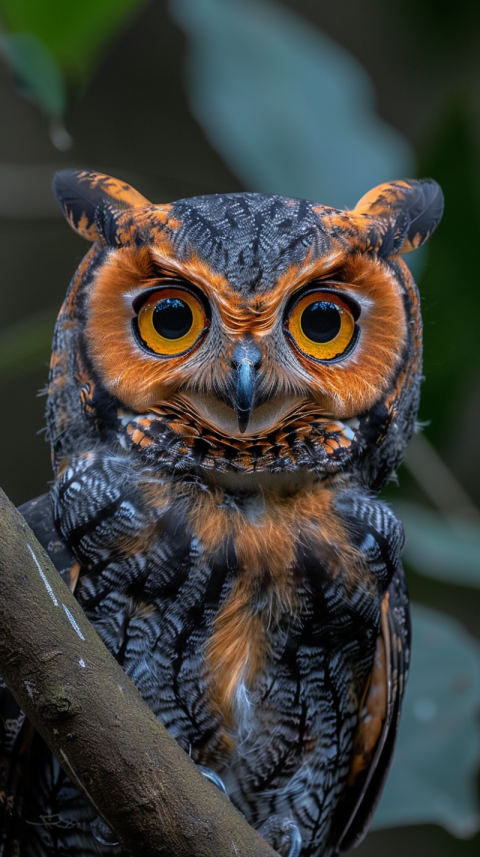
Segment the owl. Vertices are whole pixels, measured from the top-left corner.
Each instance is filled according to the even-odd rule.
[[[52,448],[54,481],[50,492],[21,509],[109,650],[136,685],[147,705],[206,774],[222,784],[235,807],[285,857],[329,857],[360,842],[368,828],[392,758],[409,663],[409,607],[400,557],[404,530],[388,506],[374,498],[402,459],[416,422],[421,376],[421,321],[417,288],[401,255],[422,245],[442,217],[443,197],[435,181],[395,181],[368,192],[353,210],[339,210],[309,201],[250,193],[218,194],[155,205],[124,182],[96,172],[67,170],[55,175],[54,192],[71,227],[93,244],[75,274],[55,326],[47,408],[48,437]],[[67,777],[3,688],[2,853],[62,857],[125,853]]]

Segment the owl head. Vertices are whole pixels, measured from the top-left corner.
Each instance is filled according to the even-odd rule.
[[[55,328],[47,419],[57,465],[80,447],[101,441],[119,445],[159,472],[180,473],[203,470],[289,472],[303,467],[320,475],[355,471],[365,484],[377,489],[397,465],[410,438],[417,410],[421,367],[421,325],[418,294],[412,277],[400,255],[423,245],[441,218],[444,197],[434,180],[391,182],[369,192],[353,210],[338,210],[309,201],[250,193],[202,196],[166,204],[153,204],[126,183],[96,172],[66,170],[55,175],[54,192],[70,225],[93,245],[74,276]]]

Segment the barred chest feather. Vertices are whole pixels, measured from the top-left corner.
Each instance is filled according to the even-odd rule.
[[[371,532],[381,531],[393,516],[382,504],[359,499],[357,492],[334,481],[299,476],[280,491],[251,479],[241,491],[234,482],[207,482],[202,473],[182,479],[162,478],[136,468],[131,458],[101,448],[72,460],[59,477],[53,490],[55,516],[60,532],[72,548],[81,569],[75,592],[83,609],[111,651],[136,684],[145,701],[194,760],[220,771],[232,798],[251,821],[275,809],[311,778],[320,802],[319,769],[326,787],[332,777],[340,784],[345,778],[362,694],[372,662],[381,621],[381,602],[394,566],[383,557]],[[378,554],[377,574],[372,573],[371,551]],[[361,526],[360,507],[369,523]]]

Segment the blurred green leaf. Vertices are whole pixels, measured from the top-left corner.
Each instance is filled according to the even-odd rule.
[[[475,116],[465,105],[465,100],[458,92],[448,106],[441,122],[429,140],[421,160],[421,174],[433,176],[442,186],[446,200],[444,218],[429,242],[429,263],[419,282],[424,326],[424,367],[426,379],[422,387],[421,419],[431,420],[429,438],[442,451],[442,439],[447,456],[458,455],[457,447],[463,419],[468,419],[467,411],[470,397],[478,384],[480,357],[478,342],[478,319],[480,315],[480,294],[476,255],[469,250],[476,245],[480,229],[480,195],[479,150]],[[475,495],[478,499],[478,477],[469,488],[477,487]]]
[[[31,98],[44,113],[51,117],[60,116],[64,114],[66,106],[66,90],[60,68],[56,60],[42,41],[36,36],[32,34],[14,34],[0,33],[0,55],[5,58],[14,76],[16,86],[23,94]]]
[[[405,528],[406,534],[406,542],[404,550],[404,558],[416,571],[431,577],[457,584],[480,586],[480,525],[465,518],[448,518],[412,502],[400,501],[394,503],[394,508]]]
[[[480,734],[478,722],[480,707],[480,646],[455,620],[437,611],[413,605],[413,648],[411,672],[407,688],[394,763],[374,821],[374,828],[436,822],[458,837],[469,837],[480,829],[480,814],[477,797],[476,773],[480,759]]]
[[[50,357],[52,336],[58,307],[54,309],[50,308],[31,315],[20,322],[0,331],[0,377],[13,377],[43,362],[48,365]]]
[[[422,47],[425,52],[433,55],[434,62],[441,54],[442,64],[449,61],[458,62],[458,54],[460,50],[465,55],[473,40],[473,50],[476,51],[480,20],[480,5],[474,0],[459,0],[455,3],[445,0],[402,0],[401,6],[403,14],[409,21],[415,20],[415,28],[422,37]]]
[[[57,0],[0,0],[0,7],[3,19],[8,30],[14,33],[32,33],[42,42],[71,78],[83,81],[91,75],[93,67],[104,44],[130,20],[137,9],[144,5],[145,0],[84,0],[80,3]]]
[[[372,87],[364,69],[347,51],[279,4],[261,0],[171,0],[169,7],[172,15],[188,35],[190,44],[189,87],[194,112],[213,143],[236,173],[253,190],[313,199],[335,206],[354,205],[365,192],[382,182],[414,173],[414,159],[412,151],[404,138],[375,114]]]

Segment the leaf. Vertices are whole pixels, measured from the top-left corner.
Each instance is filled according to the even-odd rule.
[[[18,374],[44,362],[48,364],[51,348],[51,343],[56,315],[58,315],[58,307],[54,309],[50,308],[31,315],[18,323],[0,331],[0,377],[12,377]]]
[[[411,174],[414,170],[413,152],[403,137],[380,119],[374,112],[372,87],[364,70],[347,51],[279,4],[263,0],[171,0],[169,7],[172,15],[188,36],[190,44],[188,82],[193,111],[213,144],[250,189],[312,199],[334,206],[354,205],[365,192],[379,183]]]
[[[480,356],[478,345],[478,319],[480,315],[480,294],[476,254],[468,251],[477,242],[480,227],[479,160],[475,112],[458,93],[453,93],[444,110],[444,114],[430,139],[421,163],[421,174],[434,176],[442,187],[446,200],[445,213],[442,222],[429,241],[429,263],[420,282],[424,328],[424,367],[426,380],[422,387],[420,419],[432,421],[428,434],[433,444],[453,462],[462,474],[462,483],[475,499],[480,500],[478,474],[479,459],[472,447],[476,442],[476,421]],[[455,289],[460,287],[461,298],[456,297]]]
[[[404,558],[415,570],[427,576],[453,583],[480,587],[480,525],[464,518],[452,516],[448,518],[414,503],[404,501],[394,503],[395,510],[403,524],[406,532],[406,542],[404,550]]]
[[[13,73],[16,86],[23,94],[28,96],[39,106],[43,113],[51,117],[59,117],[64,114],[66,106],[66,89],[60,68],[56,60],[42,41],[35,35],[26,33],[20,34],[12,34],[0,33],[0,54],[5,58]]]
[[[407,688],[394,763],[374,821],[374,828],[425,823],[438,823],[457,837],[470,837],[480,829],[480,813],[477,799],[476,776],[480,759],[480,732],[477,718],[480,708],[480,646],[458,622],[439,612],[415,604],[412,609],[413,623],[413,647],[411,673]]]
[[[84,81],[90,77],[102,47],[129,21],[137,9],[144,5],[145,0],[85,0],[81,3],[69,2],[58,0],[1,0],[2,16],[7,28],[14,33],[32,33],[40,40],[71,78]]]

